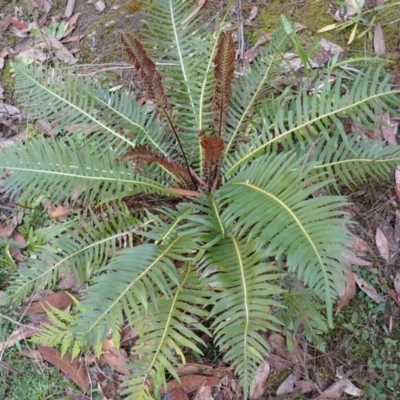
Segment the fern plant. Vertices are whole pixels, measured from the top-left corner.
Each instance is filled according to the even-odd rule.
[[[240,379],[246,398],[256,369],[270,350],[262,334],[267,330],[296,334],[304,332],[308,339],[318,342],[318,334],[333,325],[333,308],[343,276],[349,237],[344,216],[348,199],[339,193],[342,187],[353,187],[371,177],[384,178],[400,160],[400,148],[372,140],[358,140],[356,134],[346,134],[342,123],[347,117],[372,130],[380,123],[377,114],[388,111],[395,114],[400,101],[381,69],[369,67],[350,74],[335,57],[324,70],[314,71],[291,25],[283,18],[283,26],[260,52],[244,76],[234,76],[235,52],[232,34],[221,20],[215,32],[203,28],[198,16],[187,19],[193,9],[179,0],[154,0],[143,43],[148,49],[126,32],[121,35],[123,45],[156,108],[153,112],[131,100],[128,94],[112,94],[76,73],[15,63],[16,89],[23,107],[36,117],[51,120],[55,135],[49,140],[38,138],[1,150],[1,167],[6,175],[4,186],[11,194],[21,194],[23,202],[46,196],[56,203],[80,201],[82,211],[68,221],[46,230],[47,243],[37,248],[37,259],[30,259],[28,268],[19,270],[1,302],[15,302],[44,287],[56,287],[62,271],[75,275],[79,283],[86,285],[85,295],[71,316],[55,310],[51,315],[52,323],[35,340],[72,349],[74,356],[92,345],[99,355],[104,338],[111,333],[118,348],[122,325],[135,326],[140,337],[131,351],[138,361],[127,367],[133,372],[124,379],[125,394],[131,399],[147,399],[157,395],[157,388],[166,384],[166,373],[176,377],[175,368],[185,362],[185,350],[200,353],[202,332],[210,335]],[[279,90],[279,76],[291,70],[283,54],[294,49],[302,58],[306,75],[301,86]],[[122,200],[127,196],[138,204],[144,197],[156,205],[131,213]],[[127,245],[121,250],[116,243],[124,237]]]

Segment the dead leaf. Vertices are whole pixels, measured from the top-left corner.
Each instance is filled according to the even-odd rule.
[[[165,393],[163,397],[163,400],[189,400],[189,398],[183,390],[179,388],[175,388]],[[196,400],[198,400],[197,398],[196,396]]]
[[[220,378],[213,376],[191,375],[187,375],[180,378],[180,382],[173,380],[167,383],[167,391],[177,388],[181,388],[186,394],[190,394],[199,388],[203,386],[216,386],[220,382]],[[166,393],[163,387],[160,391],[160,394]]]
[[[65,222],[68,218],[68,215],[71,213],[70,206],[67,204],[63,206],[62,205],[58,206],[53,210],[55,211],[50,212],[49,215],[50,218],[54,218],[61,222]]]
[[[356,293],[356,285],[355,278],[353,272],[349,266],[346,266],[347,271],[345,274],[345,280],[344,285],[341,286],[339,292],[339,301],[336,308],[336,314],[338,314],[341,309],[345,306],[352,300]]]
[[[104,11],[105,7],[105,5],[103,1],[101,0],[90,0],[86,3],[89,4],[93,4],[98,12],[100,12]]]
[[[252,22],[255,18],[256,17],[258,12],[258,8],[257,6],[253,6],[250,12],[249,16],[244,23],[245,26],[253,26]]]
[[[11,23],[12,15],[8,13],[2,21],[0,21],[0,34],[7,30],[7,29]]]
[[[383,35],[383,31],[380,23],[379,22],[375,25],[374,34],[374,48],[375,52],[377,55],[381,55],[385,54],[386,50],[385,43]]]
[[[317,385],[313,382],[308,380],[302,380],[304,381],[299,381],[295,383],[295,387],[303,393],[308,393],[315,390],[316,386]]]
[[[276,392],[277,396],[283,396],[281,395],[292,393],[294,389],[294,384],[300,379],[301,375],[298,371],[295,371],[292,373],[281,383]]]
[[[386,302],[386,301],[383,297],[379,295],[375,289],[363,279],[356,274],[354,274],[355,280],[360,289],[376,302],[378,303],[382,302]]]
[[[19,21],[19,20],[15,18],[11,18],[10,22],[11,22],[12,25],[19,29],[24,29],[28,28],[28,24],[27,23],[23,21]]]
[[[380,129],[383,137],[388,143],[390,145],[398,145],[397,141],[396,136],[398,128],[398,123],[393,124],[390,118],[389,112],[385,112],[382,116],[381,119],[382,125],[380,125]]]
[[[56,292],[58,293],[53,293],[45,297],[29,306],[28,306],[23,309],[23,313],[25,313],[29,315],[33,314],[42,313],[48,310],[52,307],[62,310],[74,303],[70,295],[65,292]]]
[[[372,248],[368,245],[366,241],[359,236],[354,234],[352,236],[353,241],[351,246],[350,247],[356,255],[361,257],[366,255],[368,253],[372,255],[374,253],[373,252]]]
[[[254,400],[258,399],[263,395],[270,373],[271,368],[269,364],[266,360],[263,364],[259,365],[257,369],[250,388],[250,394],[249,396],[250,400]]]
[[[122,344],[133,340],[138,338],[138,336],[137,332],[135,328],[127,327],[123,329],[121,333],[121,338],[120,343]]]
[[[114,344],[111,335],[107,335],[106,339],[103,341],[102,350],[102,355],[107,364],[113,367],[118,372],[122,374],[126,375],[130,374],[129,370],[123,367],[130,362],[129,361],[125,350],[121,349],[117,349]]]
[[[388,240],[380,228],[378,227],[376,231],[376,239],[375,237],[377,247],[380,255],[387,261],[389,261],[390,257],[389,243]]]
[[[43,31],[42,33],[45,37],[48,44],[55,50],[55,54],[58,59],[68,64],[72,65],[76,64],[77,60],[67,48],[58,40],[53,36]],[[40,44],[44,46],[48,45],[45,43]]]
[[[349,261],[350,261],[350,263],[355,265],[364,266],[368,267],[373,265],[372,262],[362,259],[349,253],[340,252],[341,255]]]
[[[334,19],[340,22],[343,21],[347,21],[349,17],[356,15],[356,14],[361,12],[362,7],[364,6],[365,0],[345,0],[345,4],[339,7],[338,11],[334,14]]]
[[[85,392],[89,389],[90,385],[90,381],[88,373],[85,364],[81,362],[76,358],[72,361],[71,354],[67,352],[62,358],[59,350],[50,347],[42,346],[38,346],[38,350],[42,355],[44,359],[54,365],[58,368],[64,373],[74,382]]]
[[[22,235],[20,234],[15,230],[14,231],[11,237],[14,242],[18,244],[21,248],[25,248],[27,244],[26,245],[26,241]]]
[[[394,288],[397,294],[400,295],[400,272],[397,272],[395,278],[393,282],[394,284]]]
[[[214,400],[214,398],[212,395],[212,387],[210,386],[203,386],[198,389],[198,390],[195,397],[194,396],[194,400]]]
[[[196,7],[189,16],[184,19],[181,23],[181,25],[186,25],[201,9],[204,5],[206,1],[207,0],[198,0],[198,4]]]

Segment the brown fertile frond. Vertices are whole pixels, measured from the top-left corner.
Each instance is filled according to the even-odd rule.
[[[210,180],[212,171],[214,171],[217,164],[219,158],[224,148],[224,143],[223,139],[215,135],[210,136],[202,136],[200,140],[201,145],[204,150],[204,169],[206,177]]]
[[[120,157],[116,161],[142,161],[148,163],[156,163],[162,166],[179,178],[181,180],[183,180],[187,187],[192,188],[192,178],[188,171],[178,162],[162,155],[157,154],[153,154],[149,145],[138,145],[133,147]]]
[[[148,96],[153,100],[166,112],[171,110],[171,107],[166,96],[162,82],[162,78],[158,71],[157,71],[155,63],[150,59],[139,41],[133,37],[128,33],[123,32],[121,35],[121,40],[130,60],[135,68],[143,83],[146,89]]]
[[[215,67],[214,71],[215,79],[214,97],[213,101],[214,117],[214,128],[216,133],[221,136],[223,128],[226,122],[231,93],[231,85],[234,75],[234,70],[235,50],[231,32],[226,32],[221,38],[219,42],[217,52],[214,61]]]

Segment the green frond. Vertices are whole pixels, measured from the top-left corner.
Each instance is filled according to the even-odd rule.
[[[268,329],[276,330],[281,323],[269,310],[273,307],[280,307],[281,305],[273,299],[276,294],[282,293],[283,289],[279,288],[279,280],[285,274],[277,272],[277,267],[270,263],[264,262],[261,252],[257,250],[254,242],[232,236],[217,246],[213,246],[205,257],[201,265],[205,282],[217,292],[209,299],[213,307],[209,317],[214,319],[213,323],[215,343],[224,351],[224,358],[241,378],[241,384],[244,389],[246,398],[255,372],[259,364],[263,361],[263,357],[268,354],[268,346],[260,333]]]
[[[365,139],[359,140],[358,135],[351,135],[346,142],[342,142],[334,152],[326,141],[321,141],[312,146],[314,154],[310,162],[314,163],[311,173],[321,179],[329,179],[336,178],[332,183],[339,192],[336,179],[340,180],[347,186],[351,188],[365,181],[370,177],[377,179],[383,178],[386,179],[394,168],[400,164],[400,146],[386,146],[384,142],[380,141]]]
[[[188,153],[192,152],[192,164],[199,168],[200,176],[202,175],[202,152],[197,135],[200,130],[208,128],[212,120],[211,102],[214,88],[214,80],[212,65],[218,39],[222,32],[220,28],[214,38],[212,31],[200,25],[197,14],[189,20],[188,18],[195,7],[194,3],[190,4],[177,0],[154,0],[151,10],[144,18],[147,28],[145,34],[149,44],[149,51],[158,56],[161,60],[165,60],[165,67],[161,61],[158,66],[161,75],[165,76],[164,83],[168,90],[174,110],[174,122],[179,129],[180,140]]]
[[[173,297],[174,288],[180,285],[178,272],[174,262],[190,260],[190,254],[196,250],[196,240],[192,237],[176,237],[170,237],[163,246],[147,243],[123,250],[104,267],[100,270],[98,275],[88,290],[87,295],[82,301],[79,307],[87,311],[77,314],[76,324],[73,328],[73,332],[82,338],[82,343],[87,346],[93,343],[97,346],[105,337],[111,328],[113,337],[119,336],[120,325],[127,317],[129,324],[133,325],[134,318],[139,320],[149,314],[150,301],[153,308],[159,311],[158,293],[162,293],[168,300]]]
[[[322,346],[323,342],[321,338],[321,334],[327,332],[328,328],[326,324],[326,319],[321,312],[324,307],[319,302],[314,293],[308,289],[301,290],[299,289],[293,289],[283,294],[283,304],[285,308],[282,312],[285,329],[296,336],[303,331],[307,339],[308,340],[318,346]]]
[[[166,385],[166,379],[165,374],[167,373],[179,380],[175,367],[183,365],[186,361],[182,349],[187,348],[193,352],[201,354],[201,350],[197,347],[197,343],[204,345],[199,333],[210,334],[200,321],[209,314],[203,309],[208,299],[208,291],[204,290],[190,262],[186,266],[181,268],[179,272],[179,285],[175,289],[172,297],[158,299],[158,310],[151,309],[147,317],[138,322],[138,331],[140,338],[136,343],[131,353],[139,359],[131,366],[134,370],[133,374],[126,378],[123,385],[127,388],[123,394],[129,394],[129,399],[135,400],[141,397],[145,389],[144,384],[148,378],[151,378],[157,394],[159,388]]]
[[[29,267],[18,271],[17,275],[10,284],[7,291],[7,301],[12,302],[23,299],[29,293],[40,290],[46,287],[53,288],[61,277],[61,273],[70,274],[75,276],[79,285],[87,281],[96,271],[107,263],[109,255],[117,252],[117,240],[132,235],[146,227],[149,222],[140,223],[128,213],[121,213],[115,218],[109,215],[104,215],[99,219],[92,211],[90,224],[78,218],[73,219],[67,223],[48,228],[46,234],[49,238],[45,245],[41,246],[31,257]]]
[[[378,114],[388,111],[394,115],[398,114],[397,109],[400,105],[399,91],[392,88],[388,83],[389,75],[381,79],[381,68],[377,68],[374,73],[370,67],[366,72],[359,72],[351,83],[351,91],[347,94],[342,93],[343,85],[347,78],[344,72],[337,72],[336,76],[328,75],[324,76],[317,80],[311,93],[308,87],[303,87],[295,97],[285,103],[284,97],[280,97],[277,102],[280,107],[274,107],[272,113],[266,107],[261,111],[260,118],[255,119],[258,123],[257,128],[261,133],[260,137],[254,138],[252,142],[237,153],[229,157],[224,168],[224,176],[229,177],[234,171],[250,162],[257,156],[266,151],[270,151],[278,144],[288,148],[294,148],[300,144],[304,146],[314,141],[317,137],[324,136],[329,142],[329,133],[335,125],[341,132],[342,138],[346,140],[341,119],[350,118],[366,128],[375,129],[374,124],[381,124]],[[333,142],[330,146],[336,146]]]
[[[245,77],[239,80],[233,82],[231,105],[229,112],[227,134],[227,144],[224,151],[225,158],[234,150],[240,133],[245,131],[251,120],[251,117],[259,111],[261,95],[265,95],[266,88],[272,89],[271,84],[272,79],[281,73],[282,67],[282,54],[287,51],[290,37],[285,33],[284,29],[280,29],[274,35],[269,45],[260,49],[260,53],[255,59]]]
[[[49,144],[43,138],[39,138],[25,144],[16,146],[10,146],[0,150],[1,161],[0,168],[10,174],[5,184],[8,191],[15,194],[24,189],[24,198],[34,196],[45,195],[55,202],[63,200],[76,191],[80,192],[78,197],[86,201],[93,198],[98,198],[104,201],[119,199],[139,193],[151,193],[170,194],[162,184],[150,179],[144,178],[138,175],[134,176],[131,165],[119,163],[107,153],[99,154],[95,158],[91,153],[91,147],[88,145],[78,149],[74,142],[65,142],[55,139]]]
[[[165,134],[166,130],[162,123],[155,120],[154,115],[148,115],[145,107],[141,108],[125,94],[117,94],[104,91],[89,80],[78,79],[73,72],[35,66],[35,64],[26,65],[19,63],[14,64],[16,79],[15,89],[21,104],[33,117],[38,119],[43,118],[51,121],[55,133],[67,131],[73,133],[70,137],[96,138],[96,148],[91,147],[94,155],[102,151],[111,150],[117,155],[136,144],[150,144],[159,152],[165,155],[169,155],[171,150],[171,139]]]
[[[337,196],[309,197],[318,190],[327,185],[329,181],[313,184],[313,178],[308,175],[309,167],[302,171],[300,162],[295,160],[295,156],[283,153],[279,155],[270,154],[260,157],[232,178],[217,194],[216,198],[221,208],[226,207],[221,216],[225,226],[229,227],[238,237],[245,237],[248,241],[257,240],[258,246],[264,247],[266,256],[272,253],[286,254],[289,271],[294,273],[323,299],[326,305],[329,323],[332,324],[332,316],[333,304],[337,296],[337,281],[343,274],[343,268],[339,262],[342,258],[340,252],[348,253],[343,244],[350,240],[348,231],[339,224],[347,223],[339,216],[345,213],[340,209],[347,204],[344,197]]]

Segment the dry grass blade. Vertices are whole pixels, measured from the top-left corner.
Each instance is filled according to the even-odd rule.
[[[121,33],[121,40],[130,60],[135,68],[143,83],[146,89],[148,96],[153,100],[166,112],[171,109],[162,83],[162,78],[156,69],[156,65],[148,56],[139,41],[127,33]]]
[[[186,169],[178,162],[161,155],[152,153],[150,146],[146,145],[139,145],[132,148],[118,159],[118,161],[142,161],[148,163],[156,163],[160,165],[165,168],[176,176],[181,180],[183,180],[187,187],[191,187],[192,179],[190,175]]]
[[[218,49],[214,60],[215,66],[214,74],[215,76],[215,83],[213,104],[213,108],[215,112],[214,117],[214,127],[219,136],[221,136],[222,130],[226,122],[227,116],[231,93],[231,85],[234,75],[234,70],[235,50],[231,32],[226,32],[222,37],[218,45]]]

